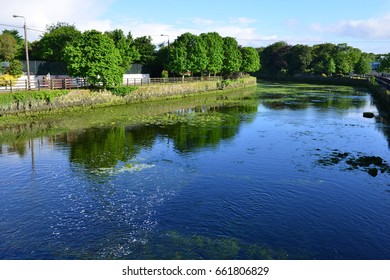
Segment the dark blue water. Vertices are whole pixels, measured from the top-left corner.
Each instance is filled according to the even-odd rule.
[[[289,99],[270,93],[265,95],[263,86],[259,84],[259,92],[251,105],[203,109],[201,114],[188,110],[173,113],[185,117],[187,121],[136,126],[107,126],[100,128],[90,128],[31,139],[22,139],[0,145],[0,259],[390,259],[390,180],[389,124],[385,115],[375,105],[371,96],[364,90],[332,87],[321,94],[306,91]],[[363,118],[364,111],[373,111],[377,117],[372,119]],[[369,157],[381,158],[381,161],[362,162]]]

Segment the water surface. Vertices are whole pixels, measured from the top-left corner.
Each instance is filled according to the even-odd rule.
[[[390,185],[389,120],[385,112],[379,110],[367,90],[347,87],[313,86],[294,84],[260,84],[250,93],[237,92],[236,96],[222,95],[198,98],[194,106],[176,101],[160,110],[143,104],[143,110],[134,110],[131,106],[97,110],[86,125],[78,124],[40,122],[16,129],[3,128],[0,161],[0,259],[390,259]],[[372,119],[362,118],[365,111],[375,112],[376,117]]]

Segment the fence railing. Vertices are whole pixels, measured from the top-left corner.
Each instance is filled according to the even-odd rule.
[[[86,79],[78,78],[55,78],[48,80],[31,80],[29,85],[27,80],[16,81],[9,81],[3,82],[3,85],[0,85],[0,92],[10,92],[24,90],[32,90],[55,89],[70,89],[86,87],[88,86]]]
[[[157,84],[178,83],[188,82],[203,81],[218,81],[222,80],[222,76],[206,76],[202,77],[183,77],[185,78],[180,77],[158,78],[128,78],[124,79],[123,84],[129,86],[136,86],[153,84]]]
[[[89,86],[88,80],[81,78],[53,78],[44,80],[38,79],[31,79],[29,86],[27,80],[11,81],[3,81],[3,85],[0,85],[0,92],[11,92],[23,90],[32,90],[55,89],[66,89],[85,88]],[[152,78],[127,78],[123,80],[123,85],[128,86],[138,86],[158,84],[180,83],[184,83],[200,81],[218,81],[222,80],[222,76],[205,76],[203,77],[188,77]]]

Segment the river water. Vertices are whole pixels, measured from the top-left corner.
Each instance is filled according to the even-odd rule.
[[[175,101],[175,108],[137,123],[124,121],[129,105],[115,109],[122,114],[121,122],[111,120],[112,112],[97,123],[71,129],[60,123],[45,126],[32,124],[23,129],[1,131],[0,162],[0,259],[332,259],[390,259],[390,122],[386,112],[377,107],[367,90],[344,87],[286,84],[258,84],[257,88],[236,95],[240,98],[224,95],[213,96],[217,103],[198,101],[195,107]],[[363,118],[366,111],[375,113],[375,118]],[[153,111],[153,105],[147,105],[142,112]],[[106,114],[108,109],[97,109],[100,116]]]

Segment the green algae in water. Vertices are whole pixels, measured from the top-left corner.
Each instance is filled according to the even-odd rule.
[[[173,230],[161,234],[158,238],[156,247],[152,251],[150,247],[146,251],[148,255],[144,256],[148,259],[162,258],[160,259],[177,259],[186,260],[190,259],[195,260],[205,259],[209,260],[216,259],[232,260],[237,259],[265,259],[269,260],[274,259],[288,259],[289,257],[288,253],[284,250],[276,250],[257,244],[248,244],[240,242],[237,238],[222,237],[214,238],[202,235],[185,235]],[[294,256],[294,258],[301,259],[305,256]],[[157,258],[155,254],[159,256]]]

